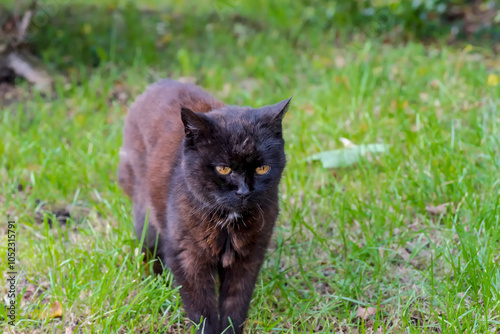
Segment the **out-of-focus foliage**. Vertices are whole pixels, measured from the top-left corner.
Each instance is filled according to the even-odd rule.
[[[459,39],[495,39],[500,40],[500,6],[497,1],[465,0],[337,0],[330,1],[318,0],[304,0],[300,1],[280,0],[269,2],[265,0],[256,0],[251,2],[241,1],[219,0],[217,4],[221,7],[231,7],[234,11],[245,7],[245,12],[253,11],[256,16],[269,18],[269,23],[289,28],[292,35],[298,35],[304,26],[313,26],[323,29],[335,29],[349,31],[358,30],[370,36],[376,34],[378,35],[396,31],[401,33],[406,37],[446,37],[452,40]]]
[[[369,0],[358,2],[369,7],[362,9],[362,14],[374,17],[378,21],[377,15],[382,11],[383,15],[387,16],[393,21],[385,22],[390,23],[385,28],[403,27],[405,31],[415,34],[419,37],[435,36],[437,34],[445,34],[452,38],[484,38],[491,34],[500,34],[499,25],[499,6],[496,1],[458,0],[400,0],[396,1],[386,0]]]

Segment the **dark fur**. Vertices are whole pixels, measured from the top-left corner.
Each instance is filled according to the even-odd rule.
[[[154,249],[158,232],[157,256],[172,270],[176,282],[181,285],[181,296],[190,319],[198,323],[202,316],[205,320],[203,333],[222,333],[232,323],[237,334],[242,332],[253,290],[278,214],[278,185],[286,162],[282,132],[282,119],[288,107],[289,100],[257,109],[246,107],[226,106],[198,87],[169,80],[163,80],[150,86],[131,106],[125,123],[124,138],[118,175],[120,185],[132,200],[137,234],[141,237],[147,213],[149,209],[149,225],[146,242],[151,253]],[[227,165],[234,171],[228,176],[219,175],[214,168],[218,165]],[[255,168],[268,164],[271,168],[266,175],[256,175]],[[161,273],[161,267],[157,265],[156,270]],[[217,282],[219,294],[217,298],[216,287]]]

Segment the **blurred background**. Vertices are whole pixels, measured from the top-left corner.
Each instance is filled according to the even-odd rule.
[[[1,28],[0,35],[2,63],[0,81],[12,83],[15,75],[5,61],[10,52],[17,51],[33,56],[55,75],[75,74],[81,66],[94,68],[111,64],[129,66],[140,64],[147,66],[166,66],[175,62],[185,74],[200,69],[206,57],[197,56],[202,51],[212,54],[224,38],[233,40],[235,49],[241,54],[251,54],[256,43],[278,41],[302,51],[311,51],[317,48],[317,53],[339,44],[362,47],[365,42],[396,44],[415,42],[454,45],[468,42],[485,47],[496,53],[500,50],[500,24],[499,4],[495,1],[463,0],[416,0],[408,1],[386,0],[320,1],[246,1],[223,0],[203,1],[159,1],[149,0],[140,2],[111,0],[102,2],[60,0],[4,1],[0,19]]]

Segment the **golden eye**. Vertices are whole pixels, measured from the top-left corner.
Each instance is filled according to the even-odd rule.
[[[266,165],[263,165],[263,166],[256,168],[256,172],[257,174],[262,175],[268,173],[270,169],[270,166]]]
[[[223,175],[227,175],[231,172],[231,168],[230,168],[226,166],[216,166],[216,169],[219,174]]]

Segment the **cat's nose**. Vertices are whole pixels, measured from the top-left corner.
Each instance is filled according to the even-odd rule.
[[[250,193],[250,191],[247,186],[242,187],[241,185],[235,192],[238,197],[242,199],[247,198]]]

